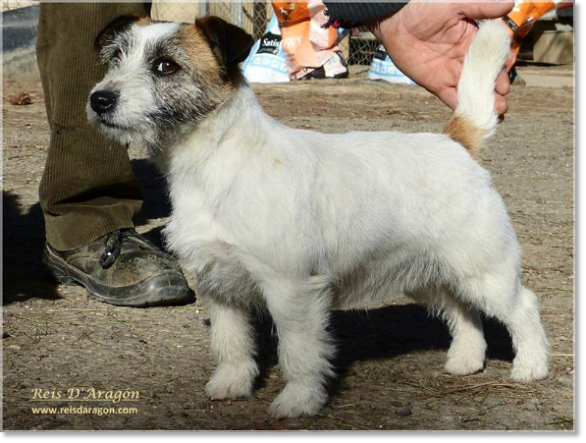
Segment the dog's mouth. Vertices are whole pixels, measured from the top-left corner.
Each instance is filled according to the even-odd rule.
[[[121,130],[129,130],[129,128],[124,126],[119,125],[106,120],[100,119],[98,120],[100,124],[105,126],[109,128]]]

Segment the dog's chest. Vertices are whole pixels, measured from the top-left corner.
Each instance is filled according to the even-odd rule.
[[[226,226],[227,219],[235,217],[230,212],[222,213],[223,199],[222,195],[228,192],[222,187],[202,186],[197,179],[191,180],[170,180],[170,192],[172,207],[172,215],[166,230],[167,239],[171,247],[184,258],[194,254],[192,250],[200,248],[202,244],[231,244],[234,240]],[[226,248],[219,248],[220,251]]]
[[[311,267],[319,254],[316,248],[307,245],[319,245],[317,222],[312,204],[310,180],[299,180],[310,168],[305,165],[299,166],[285,156],[273,154],[240,156],[227,153],[223,155],[212,155],[202,161],[194,159],[193,155],[175,159],[169,175],[170,194],[173,208],[171,220],[165,230],[168,244],[192,269],[202,268],[211,262],[222,263],[231,268],[246,261],[246,267],[250,269],[250,261],[254,260],[254,267],[267,265],[286,270],[303,266]],[[232,269],[231,274],[237,273]]]
[[[236,298],[252,293],[254,284],[243,262],[246,257],[239,234],[229,228],[230,223],[225,217],[234,217],[229,214],[220,215],[221,207],[218,201],[219,196],[217,192],[212,193],[193,182],[191,184],[183,183],[171,183],[171,195],[173,210],[171,218],[165,229],[165,235],[169,248],[181,258],[187,269],[195,274],[201,292],[225,302],[232,302]]]

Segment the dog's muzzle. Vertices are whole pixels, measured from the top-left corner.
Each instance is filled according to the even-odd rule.
[[[92,94],[90,98],[90,103],[91,107],[98,115],[102,115],[108,112],[112,112],[115,107],[118,99],[118,94],[110,91],[103,90],[101,91],[97,91]]]

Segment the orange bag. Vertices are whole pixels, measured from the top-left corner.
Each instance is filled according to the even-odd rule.
[[[540,17],[555,9],[561,9],[573,7],[573,1],[536,0],[520,0],[515,3],[513,10],[506,16],[503,19],[508,26],[512,37],[511,48],[511,54],[507,60],[506,67],[508,72],[513,67],[521,47],[524,38],[528,35],[534,24]]]
[[[293,79],[300,79],[323,66],[334,57],[341,57],[335,52],[339,51],[337,44],[338,34],[337,30],[331,27],[326,29],[322,26],[327,22],[327,18],[323,13],[325,7],[321,1],[311,0],[307,2],[303,1],[283,2],[273,1],[272,5],[279,23],[282,37],[282,47],[288,58],[289,75]],[[341,65],[334,67],[337,76],[344,70],[347,74],[347,68]]]

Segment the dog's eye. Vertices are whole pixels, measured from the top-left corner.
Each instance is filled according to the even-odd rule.
[[[162,60],[158,65],[156,69],[157,69],[157,73],[161,75],[167,75],[175,73],[176,71],[180,69],[180,67],[175,63],[169,60]]]

